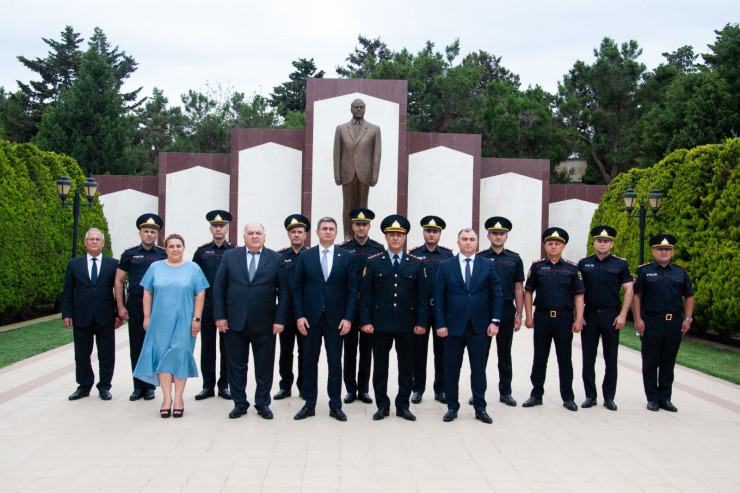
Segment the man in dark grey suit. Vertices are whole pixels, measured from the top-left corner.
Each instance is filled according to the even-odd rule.
[[[90,359],[94,341],[97,345],[99,364],[99,381],[97,386],[101,400],[109,400],[113,397],[110,392],[115,360],[115,339],[114,330],[121,326],[121,321],[116,314],[116,303],[113,290],[118,260],[101,254],[105,243],[104,234],[98,229],[92,228],[87,231],[84,242],[88,254],[70,260],[67,265],[62,296],[62,316],[65,327],[73,330],[76,368],[77,390],[69,396],[69,400],[76,400],[88,396],[93,385],[94,375]]]
[[[228,378],[234,406],[228,417],[237,419],[247,412],[249,405],[246,395],[247,370],[250,344],[254,355],[255,376],[257,384],[255,395],[255,410],[265,419],[273,419],[273,414],[269,407],[273,377],[276,339],[275,335],[282,332],[285,323],[287,286],[286,278],[281,272],[284,267],[283,256],[265,247],[265,231],[260,223],[249,223],[244,230],[245,247],[241,247],[225,252],[214,282],[213,291],[213,312],[218,330],[225,335],[228,364]]]

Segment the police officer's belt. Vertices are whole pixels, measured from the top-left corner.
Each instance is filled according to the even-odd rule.
[[[621,308],[619,307],[598,307],[586,306],[584,310],[594,312],[598,314],[604,313],[606,312],[617,311]]]
[[[554,318],[565,315],[573,315],[573,309],[559,310],[552,310],[542,307],[535,307],[535,311],[541,313],[547,314],[549,317]]]
[[[653,316],[655,317],[664,318],[664,320],[669,321],[673,320],[674,317],[678,317],[681,315],[679,314],[670,313],[654,312],[648,312],[650,311],[644,313],[647,315]]]

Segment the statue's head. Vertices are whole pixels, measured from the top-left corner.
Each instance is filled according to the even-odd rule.
[[[365,105],[364,101],[360,99],[355,99],[351,104],[351,111],[354,119],[360,119],[364,118],[365,110]]]

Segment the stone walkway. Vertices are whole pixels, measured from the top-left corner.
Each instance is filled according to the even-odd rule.
[[[473,409],[465,403],[456,422],[442,423],[445,407],[433,400],[429,390],[421,404],[410,406],[419,419],[410,423],[392,415],[379,423],[370,419],[376,407],[358,402],[344,406],[349,422],[341,423],[329,418],[325,391],[326,373],[324,359],[319,370],[320,394],[316,417],[298,422],[291,419],[304,402],[297,397],[273,402],[274,421],[262,420],[252,408],[242,419],[227,419],[232,403],[218,398],[197,402],[191,397],[201,389],[200,379],[191,379],[186,389],[186,411],[183,419],[159,419],[160,391],[154,401],[128,402],[131,386],[126,327],[117,332],[117,363],[110,402],[103,402],[94,391],[89,398],[71,402],[66,397],[76,389],[72,345],[67,345],[0,370],[0,491],[171,491],[378,492],[584,491],[653,492],[739,491],[740,387],[682,367],[677,368],[673,400],[680,412],[647,412],[641,381],[639,352],[620,347],[619,410],[613,413],[600,406],[572,413],[564,409],[558,395],[557,366],[552,350],[544,406],[529,409],[508,407],[497,402],[495,363],[489,366],[489,411],[495,423],[488,426],[474,419]],[[532,346],[532,333],[523,328],[514,341],[514,396],[520,403],[528,396]],[[584,396],[580,378],[580,337],[574,337],[575,390],[578,404]],[[461,397],[469,397],[467,363],[463,370]],[[254,379],[250,374],[248,393],[254,393]],[[599,364],[596,375],[603,375],[603,364]],[[390,392],[395,392],[395,382],[389,382]]]

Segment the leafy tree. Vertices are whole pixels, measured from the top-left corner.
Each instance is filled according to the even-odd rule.
[[[393,53],[380,38],[372,39],[364,37],[361,33],[358,37],[359,46],[346,58],[347,64],[345,67],[337,66],[335,70],[340,76],[348,78],[368,78],[376,70],[382,61],[392,59]]]
[[[106,63],[112,68],[113,74],[113,81],[116,92],[118,92],[128,108],[134,108],[140,105],[143,101],[137,101],[136,99],[142,88],[140,87],[133,91],[125,93],[121,92],[122,87],[131,74],[137,69],[138,63],[124,51],[119,51],[118,46],[112,48],[105,35],[99,27],[94,27],[94,33],[89,42],[89,49],[93,49],[98,53],[104,57]]]
[[[136,128],[134,135],[134,150],[136,155],[137,173],[151,175],[156,174],[158,169],[158,155],[172,146],[176,136],[183,135],[184,119],[180,107],[169,108],[167,99],[161,90],[154,88],[151,97],[147,99],[144,105],[136,109],[132,118]]]
[[[305,58],[301,58],[290,62],[296,70],[289,75],[290,80],[274,88],[269,101],[271,106],[276,109],[278,114],[284,117],[290,112],[298,113],[305,112],[306,96],[306,79],[310,77],[317,78],[323,78],[326,73],[322,70],[317,72],[317,68],[312,57],[309,61]]]
[[[37,130],[37,126],[32,120],[27,111],[29,104],[27,99],[23,93],[19,90],[14,93],[6,93],[4,88],[0,86],[0,139],[4,139],[14,142],[28,142],[35,134]]]

